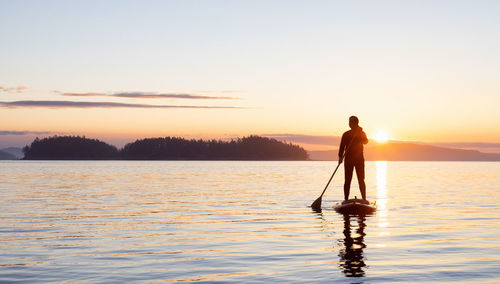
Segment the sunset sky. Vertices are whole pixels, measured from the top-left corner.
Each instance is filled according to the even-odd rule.
[[[0,147],[23,146],[34,138],[57,134],[77,134],[100,139],[118,146],[138,138],[173,135],[191,138],[229,138],[252,134],[267,135],[301,135],[314,138],[340,135],[348,129],[348,117],[356,114],[368,136],[374,138],[379,131],[385,131],[391,139],[437,143],[482,142],[500,144],[500,1],[17,1],[1,0],[0,8]]]

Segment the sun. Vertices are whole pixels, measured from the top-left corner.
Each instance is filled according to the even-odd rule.
[[[375,136],[374,138],[377,142],[382,143],[384,143],[388,141],[389,137],[388,133],[385,131],[378,131]]]

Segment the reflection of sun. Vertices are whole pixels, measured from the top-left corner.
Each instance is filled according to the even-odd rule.
[[[384,143],[388,141],[389,137],[387,132],[383,131],[378,131],[375,136],[376,137],[374,137],[376,141],[380,143]]]

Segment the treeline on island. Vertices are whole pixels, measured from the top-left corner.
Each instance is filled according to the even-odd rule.
[[[264,137],[253,135],[228,141],[216,140],[192,140],[176,137],[154,138],[141,139],[125,145],[122,149],[118,149],[114,146],[98,140],[77,136],[56,136],[40,139],[36,138],[30,145],[23,148],[24,160],[305,160],[309,159],[307,151],[300,146]]]
[[[119,152],[116,147],[95,139],[90,139],[78,136],[55,136],[41,139],[37,138],[30,145],[23,148],[24,158],[26,160],[100,160],[117,159],[119,156]]]

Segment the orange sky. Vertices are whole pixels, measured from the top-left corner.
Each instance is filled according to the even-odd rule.
[[[429,142],[500,142],[500,84],[500,20],[494,12],[500,8],[498,2],[454,3],[452,9],[443,3],[367,2],[362,6],[347,2],[286,2],[286,9],[279,3],[248,2],[232,3],[214,1],[209,3],[162,2],[147,6],[140,3],[124,3],[118,7],[100,2],[80,3],[66,7],[34,3],[28,6],[13,1],[3,6],[5,17],[0,18],[0,37],[5,39],[0,51],[0,146],[21,146],[37,136],[57,134],[79,134],[102,139],[118,145],[136,138],[173,135],[196,138],[219,138],[258,134],[293,134],[339,136],[347,129],[347,118],[356,114],[369,137],[380,131],[386,131],[392,139]],[[69,97],[63,93],[79,94]]]

